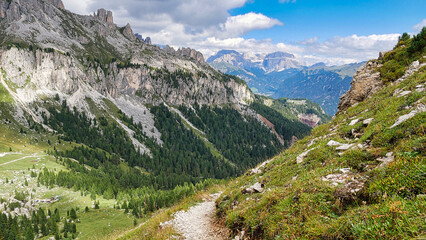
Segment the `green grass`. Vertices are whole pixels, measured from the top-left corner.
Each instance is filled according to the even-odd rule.
[[[359,239],[401,239],[414,238],[426,235],[426,204],[424,196],[426,192],[426,158],[425,154],[426,138],[426,112],[421,113],[394,128],[390,128],[400,116],[413,111],[414,104],[426,104],[425,93],[415,92],[416,85],[425,84],[426,76],[425,67],[404,82],[387,86],[372,97],[336,116],[333,121],[313,129],[311,136],[306,137],[278,156],[259,174],[253,175],[247,174],[230,183],[218,201],[218,214],[224,218],[228,227],[235,231],[243,230],[253,239],[336,239],[340,238]],[[341,168],[350,168],[354,179],[365,179],[365,183],[361,190],[352,196],[344,193],[350,188],[341,183],[335,187],[321,178],[329,174],[338,174]],[[349,150],[341,154],[332,147],[326,145],[331,139],[342,143],[363,144],[369,143],[368,148]],[[243,194],[240,190],[259,181],[265,183],[265,193]],[[384,167],[377,167],[382,163],[376,160],[392,150],[396,160]],[[300,164],[296,164],[296,157],[306,150],[313,148]],[[397,89],[413,91],[408,95],[403,97],[393,96]],[[372,123],[367,126],[362,124],[362,119],[374,118]],[[361,119],[360,123],[348,126],[353,119]],[[307,147],[314,140],[313,145]]]
[[[11,103],[13,102],[13,98],[12,97],[3,85],[4,84],[0,84],[0,102],[7,103]]]

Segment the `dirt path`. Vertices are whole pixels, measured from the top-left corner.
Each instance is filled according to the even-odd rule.
[[[174,219],[169,222],[175,229],[177,231],[182,235],[184,239],[191,240],[219,240],[226,239],[227,235],[227,229],[219,226],[215,222],[215,201],[220,195],[220,193],[215,193],[217,194],[210,195],[210,198],[205,200],[204,202],[200,203],[186,211],[179,211],[174,214]]]
[[[0,164],[0,166],[2,166],[15,162],[28,158],[37,157],[43,157],[48,155],[36,155],[39,153],[35,153],[31,155],[29,155],[24,157],[9,161],[9,162],[4,163]]]

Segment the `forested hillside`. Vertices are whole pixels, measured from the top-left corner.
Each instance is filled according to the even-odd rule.
[[[118,235],[133,227],[156,210],[169,206],[211,185],[240,175],[249,169],[277,154],[290,145],[295,137],[300,138],[309,134],[311,128],[292,115],[291,120],[262,103],[253,104],[255,96],[241,79],[215,71],[205,63],[202,54],[192,49],[161,49],[135,37],[130,26],[120,27],[113,22],[112,12],[102,9],[89,16],[77,15],[66,10],[60,0],[34,1],[0,0],[0,175],[5,176],[0,178],[0,239],[43,238],[103,238]],[[11,31],[9,25],[20,26]]]

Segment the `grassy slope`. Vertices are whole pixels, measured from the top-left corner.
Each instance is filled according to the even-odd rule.
[[[425,92],[420,93],[415,91],[417,85],[425,84],[426,69],[425,67],[401,84],[389,85],[371,98],[349,109],[343,114],[338,115],[331,123],[320,126],[313,130],[312,135],[301,140],[291,148],[275,158],[262,173],[254,175],[247,174],[233,181],[218,201],[219,206],[218,213],[225,218],[228,226],[235,231],[244,230],[253,238],[264,239],[326,238],[381,239],[397,239],[421,236],[425,237],[426,221],[426,189],[425,126],[426,112],[420,113],[395,128],[390,129],[398,117],[413,111],[405,108],[416,103],[426,104]],[[340,168],[350,168],[354,178],[366,180],[364,187],[356,194],[344,194],[351,188],[342,183],[336,187],[321,179],[331,173],[340,173]],[[332,147],[326,145],[331,139],[343,143],[370,143],[367,148],[347,151],[341,155]],[[248,195],[242,193],[241,188],[249,186],[258,181],[265,183],[265,192]],[[395,160],[385,167],[378,167],[380,162],[375,160],[389,152],[394,152]],[[363,119],[374,118],[373,122],[367,126],[360,123],[350,126],[351,118]],[[301,164],[296,164],[296,157],[309,148],[314,150],[310,151]],[[411,93],[403,97],[392,96],[397,89],[411,90]],[[352,129],[363,135],[358,139],[350,136]],[[308,147],[309,143],[315,139],[314,144]]]
[[[87,213],[83,212],[86,206],[91,207],[92,201],[89,195],[82,196],[80,192],[76,192],[71,189],[59,187],[49,188],[45,186],[37,184],[37,178],[30,178],[30,171],[40,172],[44,168],[57,171],[68,171],[65,167],[52,156],[46,154],[46,150],[53,150],[54,145],[59,150],[71,149],[76,143],[64,142],[59,143],[56,136],[50,133],[38,133],[29,129],[25,124],[15,120],[14,117],[16,115],[12,97],[11,97],[0,83],[0,177],[0,198],[7,198],[16,190],[20,192],[27,192],[33,196],[32,199],[49,199],[54,196],[61,196],[61,200],[52,204],[41,204],[36,207],[54,210],[57,207],[60,211],[61,216],[65,216],[68,209],[75,208],[79,208],[78,216],[81,221],[77,226],[77,230],[82,233],[79,236],[80,239],[114,239],[129,229],[133,228],[133,217],[129,215],[124,214],[122,210],[113,209],[116,200],[106,200],[101,197],[96,198],[100,204],[100,209],[96,210],[92,209]],[[20,128],[24,129],[25,133],[20,133]],[[24,183],[27,178],[28,187]],[[50,139],[51,145],[47,144]]]

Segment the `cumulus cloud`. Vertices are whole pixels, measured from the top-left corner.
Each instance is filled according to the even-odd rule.
[[[237,35],[242,35],[246,33],[250,32],[254,30],[267,29],[272,27],[276,25],[283,25],[283,23],[276,19],[270,18],[260,13],[255,13],[251,12],[246,14],[228,17],[226,22],[220,25],[221,30],[225,32],[230,33]]]
[[[413,25],[413,29],[417,32],[419,32],[423,29],[422,28],[426,26],[426,19],[423,19],[422,21],[414,26]]]

